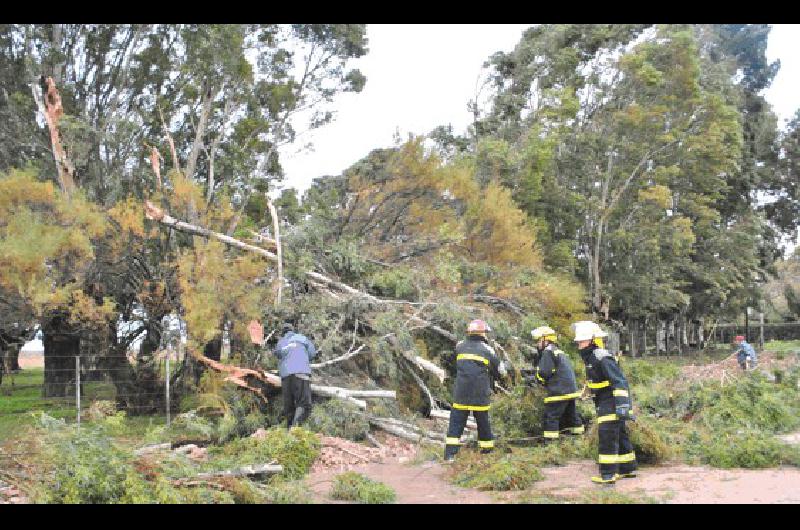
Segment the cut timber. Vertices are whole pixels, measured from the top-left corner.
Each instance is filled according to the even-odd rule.
[[[222,477],[236,477],[269,474],[275,474],[283,472],[283,465],[271,463],[269,464],[262,464],[246,466],[230,470],[226,470],[218,472],[206,473],[201,473],[196,475],[195,479],[205,480]]]
[[[442,410],[436,410],[430,411],[430,417],[438,419],[443,419],[449,422],[450,416],[450,411]],[[471,430],[477,430],[477,425],[475,421],[472,417],[469,417],[466,424],[466,427]]]
[[[418,434],[396,424],[396,422],[389,422],[387,418],[370,418],[369,423],[391,434],[415,442],[425,442],[434,444],[444,446],[443,441],[439,440],[439,436],[434,433],[423,432],[423,434]]]

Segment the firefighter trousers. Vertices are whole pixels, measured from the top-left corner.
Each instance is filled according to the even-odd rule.
[[[488,452],[492,450],[494,446],[494,440],[490,423],[488,410],[464,410],[452,408],[450,412],[450,417],[446,440],[445,451],[444,455],[446,459],[454,457],[459,450],[461,445],[460,439],[466,425],[470,413],[471,411],[477,423],[478,431],[478,442],[481,452]]]
[[[598,463],[601,475],[605,476],[619,473],[623,474],[635,471],[637,467],[636,459],[633,446],[629,438],[628,431],[624,421],[620,420],[604,421],[598,425],[599,439]]]
[[[543,435],[546,440],[555,439],[559,439],[561,426],[570,434],[582,434],[584,431],[584,426],[580,415],[577,411],[575,399],[569,399],[560,401],[548,402],[544,404],[543,423]]]

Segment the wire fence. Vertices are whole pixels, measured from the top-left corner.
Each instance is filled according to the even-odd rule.
[[[179,362],[170,355],[165,356],[153,365],[152,370],[154,377],[145,388],[140,387],[131,389],[127,386],[114,384],[120,373],[135,369],[130,366],[119,368],[105,368],[97,367],[94,359],[88,360],[83,356],[47,356],[59,359],[58,368],[37,366],[24,368],[16,373],[6,373],[0,384],[0,443],[3,433],[13,432],[19,426],[30,423],[31,416],[42,412],[78,425],[96,414],[107,414],[115,409],[118,402],[125,402],[127,411],[146,414],[150,417],[163,417],[168,427],[171,423],[174,400],[173,391],[170,387],[170,380],[179,367]],[[112,407],[98,402],[113,402]],[[71,368],[64,367],[71,358]],[[8,453],[0,450],[0,458]]]

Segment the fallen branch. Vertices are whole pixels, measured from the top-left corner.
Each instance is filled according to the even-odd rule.
[[[431,412],[437,411],[437,406],[432,394],[428,388],[422,380],[410,366],[406,365],[407,369],[417,384],[425,394],[430,404],[430,408]]]
[[[493,296],[473,294],[471,297],[472,299],[480,302],[484,302],[493,305],[498,305],[506,308],[510,310],[520,316],[524,316],[525,313],[520,307],[505,299]]]
[[[408,430],[405,428],[395,424],[395,422],[388,422],[386,418],[370,418],[369,423],[396,436],[418,443],[423,442],[444,446],[444,442],[436,438],[441,438],[436,433],[424,432],[421,434],[417,434]]]
[[[208,473],[201,473],[192,478],[197,479],[204,480],[222,477],[234,477],[281,473],[283,470],[283,466],[279,464],[270,463],[268,464],[261,464],[246,466],[234,469]]]
[[[364,349],[366,345],[362,345],[354,351],[345,354],[339,357],[320,363],[314,363],[310,365],[312,369],[320,369],[331,365],[340,362],[344,361],[353,357],[359,353]]]
[[[450,411],[447,411],[438,409],[436,410],[432,410],[430,414],[431,418],[447,420],[449,423],[450,417]],[[477,430],[477,425],[475,421],[472,417],[469,417],[466,424],[466,428],[472,430]]]
[[[172,443],[160,443],[162,444],[157,444],[145,446],[133,451],[134,456],[139,456],[152,453],[157,451],[164,450],[168,450],[172,448]]]

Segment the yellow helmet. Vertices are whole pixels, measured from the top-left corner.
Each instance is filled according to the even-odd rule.
[[[540,326],[531,331],[531,334],[534,340],[538,340],[542,338],[549,341],[554,342],[557,340],[557,334],[553,329],[548,326]]]

